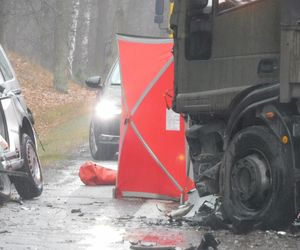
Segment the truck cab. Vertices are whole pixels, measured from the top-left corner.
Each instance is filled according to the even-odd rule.
[[[246,222],[252,226],[277,228],[286,225],[300,209],[299,182],[300,159],[299,155],[300,117],[300,2],[296,0],[175,0],[170,25],[173,32],[175,72],[173,108],[175,112],[187,114],[189,126],[186,131],[186,137],[189,144],[190,156],[193,164],[195,182],[200,195],[211,193],[218,194],[222,199],[223,214],[236,226]]]
[[[176,66],[175,83],[177,94],[175,101],[175,109],[179,112],[197,112],[208,111],[222,113],[227,111],[233,98],[251,86],[262,84],[279,82],[280,46],[280,0],[234,1],[230,0],[208,1],[206,6],[202,7],[201,1],[180,1],[176,2],[171,24],[174,30],[175,44],[175,56]]]

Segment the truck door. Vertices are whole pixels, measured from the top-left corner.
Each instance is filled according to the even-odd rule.
[[[212,37],[212,0],[209,0],[205,8],[201,8],[201,5],[197,4],[197,2],[189,1],[188,9],[187,14],[186,28],[187,28],[186,34],[185,49],[185,56],[187,60],[206,60],[211,57]]]
[[[193,101],[189,101],[189,93],[192,93],[195,88],[193,79],[196,71],[201,70],[195,62],[202,61],[206,62],[201,64],[205,66],[207,60],[211,57],[212,47],[212,35],[213,13],[213,1],[199,0],[178,0],[174,2],[173,13],[171,17],[171,29],[173,30],[174,42],[175,75],[175,94],[176,96],[174,106],[175,111],[183,112],[193,106]],[[202,76],[207,78],[208,75],[202,74]]]

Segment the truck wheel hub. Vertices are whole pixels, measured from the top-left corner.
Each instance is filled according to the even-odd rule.
[[[233,194],[247,207],[251,209],[255,209],[262,206],[265,203],[269,193],[271,185],[270,170],[269,166],[262,156],[255,153],[247,156],[239,160],[234,164],[231,176],[232,190]]]

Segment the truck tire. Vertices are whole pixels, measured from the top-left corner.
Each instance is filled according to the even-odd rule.
[[[293,172],[292,161],[287,145],[282,144],[272,131],[265,127],[261,126],[251,126],[237,133],[230,143],[228,148],[225,153],[223,167],[221,171],[221,187],[223,198],[222,208],[225,218],[228,218],[236,228],[245,226],[257,228],[269,228],[278,229],[287,225],[292,219],[294,215],[293,203]]]
[[[23,167],[19,170],[28,174],[28,178],[20,177],[14,177],[14,184],[17,191],[20,196],[24,199],[31,199],[41,195],[43,188],[43,179],[42,175],[41,166],[36,150],[35,146],[31,138],[27,134],[23,134],[21,142],[21,155],[24,162]]]

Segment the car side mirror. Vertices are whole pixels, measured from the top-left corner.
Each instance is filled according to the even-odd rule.
[[[101,77],[99,76],[91,76],[93,77],[89,77],[85,82],[88,87],[93,88],[99,88],[99,89],[103,88],[103,84],[101,82]]]

